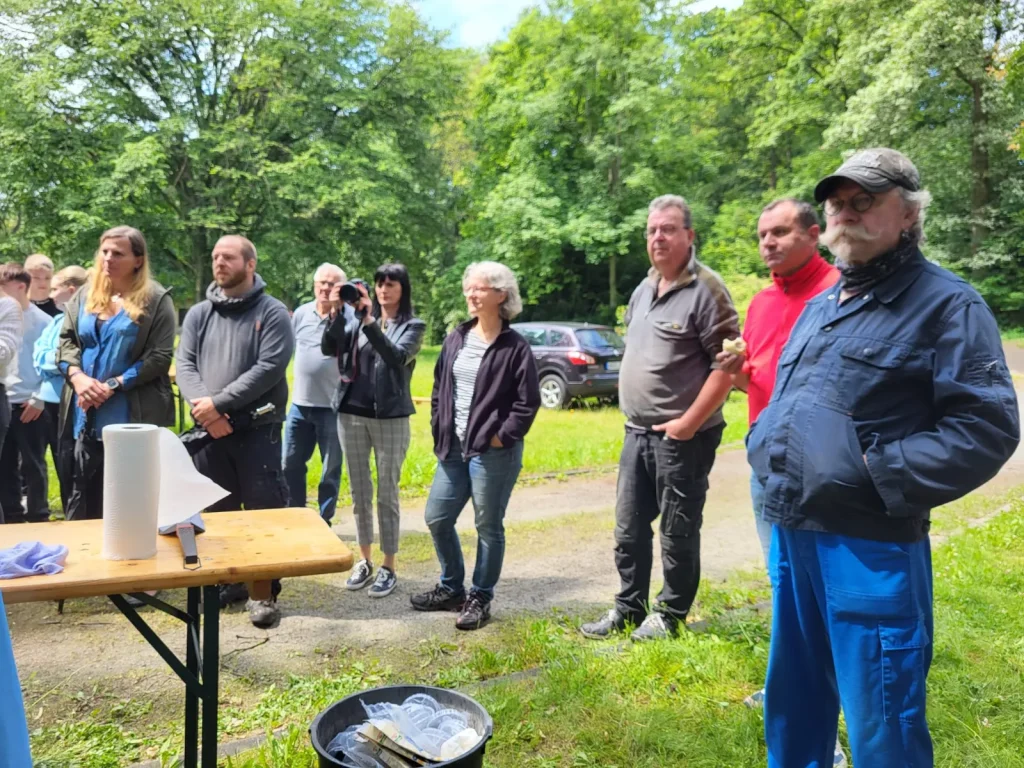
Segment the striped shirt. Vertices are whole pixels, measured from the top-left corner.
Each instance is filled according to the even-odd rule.
[[[460,442],[464,442],[478,372],[484,355],[490,345],[471,330],[466,334],[464,345],[456,356],[453,366],[454,392],[454,410],[455,430]]]

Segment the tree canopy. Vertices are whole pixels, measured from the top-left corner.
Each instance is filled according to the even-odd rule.
[[[668,192],[685,195],[693,209],[701,258],[745,291],[765,276],[756,248],[755,222],[764,203],[784,195],[809,199],[814,183],[857,147],[893,145],[913,158],[935,199],[927,219],[927,254],[970,278],[1006,323],[1021,323],[1024,294],[1024,3],[991,0],[748,0],[738,9],[690,13],[684,4],[654,0],[553,0],[525,11],[507,37],[483,51],[455,50],[408,5],[384,0],[106,0],[0,0],[0,254],[7,259],[43,250],[60,263],[88,263],[103,228],[129,222],[147,234],[158,278],[175,286],[178,304],[192,303],[205,289],[211,245],[222,233],[243,232],[258,244],[261,275],[289,305],[308,297],[312,272],[323,261],[339,262],[350,275],[368,275],[379,262],[402,261],[411,268],[416,304],[438,335],[464,310],[458,286],[463,266],[482,257],[505,261],[520,275],[528,317],[609,321],[648,268],[642,233],[648,200]]]

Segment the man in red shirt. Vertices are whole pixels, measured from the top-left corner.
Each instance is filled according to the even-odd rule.
[[[746,347],[744,356],[722,352],[718,357],[721,368],[733,374],[733,386],[748,393],[749,425],[753,424],[770,400],[775,383],[778,361],[791,332],[807,301],[836,284],[839,276],[838,270],[823,259],[816,250],[821,227],[816,212],[810,204],[796,199],[787,198],[774,201],[764,208],[758,222],[759,253],[771,271],[772,284],[754,296],[749,307],[742,335]],[[752,472],[751,493],[758,536],[767,566],[773,526],[761,518],[764,490]],[[763,700],[763,690],[746,699],[749,706],[760,705]],[[834,766],[845,766],[845,757],[837,743]]]

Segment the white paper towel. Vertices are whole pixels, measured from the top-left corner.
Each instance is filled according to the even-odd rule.
[[[155,556],[157,528],[183,521],[228,495],[227,491],[198,472],[180,439],[168,429],[143,424],[110,425],[103,429],[104,461],[103,558],[113,560],[146,559]]]
[[[146,559],[155,556],[160,489],[160,427],[143,424],[123,424],[103,427],[104,460],[103,493],[103,533],[102,556],[109,560],[125,560]]]

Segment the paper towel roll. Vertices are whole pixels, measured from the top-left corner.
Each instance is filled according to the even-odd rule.
[[[103,532],[102,557],[111,560],[145,559],[155,556],[160,489],[160,427],[140,423],[105,426],[102,432],[104,448],[103,493]]]

